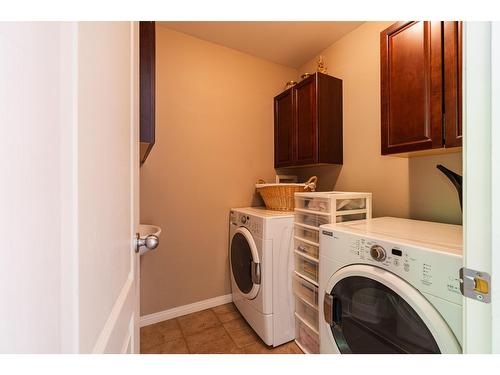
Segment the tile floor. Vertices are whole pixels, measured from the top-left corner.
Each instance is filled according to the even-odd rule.
[[[141,354],[148,354],[272,354],[303,354],[294,341],[287,343],[275,348],[267,346],[252,329],[243,318],[233,303],[223,305],[141,328]]]

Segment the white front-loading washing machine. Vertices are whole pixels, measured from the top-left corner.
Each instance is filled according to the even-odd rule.
[[[277,346],[294,339],[294,320],[293,313],[294,309],[291,280],[291,275],[293,268],[292,245],[294,213],[268,210],[256,207],[231,209],[230,218],[229,256],[233,302],[246,320],[267,345]]]
[[[459,285],[459,271],[462,266],[462,226],[388,217],[322,226],[320,232],[319,304],[320,310],[320,353],[461,353],[462,321],[462,298]]]

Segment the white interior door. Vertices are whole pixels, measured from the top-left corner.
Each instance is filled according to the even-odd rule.
[[[138,321],[139,317],[138,260],[133,248],[139,214],[138,205],[138,136],[139,132],[138,99],[138,24],[131,22],[64,23],[56,22],[0,23],[0,168],[2,179],[0,186],[0,233],[3,239],[0,280],[0,353],[104,353],[139,352]]]
[[[138,318],[138,276],[137,257],[133,248],[133,240],[138,224],[138,89],[138,30],[136,22],[84,22],[77,25],[78,55],[77,89],[78,140],[78,184],[78,291],[79,352],[108,353],[132,353],[138,351],[138,337],[136,333]]]
[[[464,119],[464,150],[463,154],[464,192],[464,267],[491,274],[492,280],[492,295],[490,304],[464,297],[464,312],[463,349],[464,353],[500,353],[500,302],[499,284],[496,280],[500,274],[499,251],[499,213],[500,207],[499,198],[500,138],[498,116],[500,63],[499,52],[500,33],[498,23],[482,22],[466,22],[464,26]]]

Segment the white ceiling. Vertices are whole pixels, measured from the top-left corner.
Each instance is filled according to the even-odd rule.
[[[280,64],[295,68],[299,67],[315,56],[324,49],[364,22],[334,21],[330,22],[322,21],[314,22],[304,21],[300,22],[256,21],[237,22],[229,21],[222,22],[216,21],[177,21],[175,22],[159,22],[162,26],[211,42],[231,48]]]

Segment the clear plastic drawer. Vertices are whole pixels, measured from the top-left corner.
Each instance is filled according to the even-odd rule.
[[[357,198],[353,199],[337,199],[336,202],[336,210],[339,211],[354,210],[361,209],[365,209],[366,207],[366,198]]]
[[[328,216],[312,214],[304,213],[300,212],[296,212],[295,215],[295,222],[300,223],[311,226],[318,227],[321,225],[328,224],[330,221],[330,217]]]
[[[319,316],[318,310],[314,309],[313,307],[309,305],[299,298],[296,297],[295,302],[295,311],[298,316],[308,324],[316,330],[318,330],[318,326]]]
[[[319,246],[313,245],[297,239],[295,239],[295,249],[299,252],[317,259],[319,258]]]
[[[299,237],[299,238],[307,240],[315,243],[319,243],[319,231],[303,227],[299,225],[295,225],[295,236]]]
[[[357,220],[361,220],[366,219],[366,213],[360,213],[356,214],[342,215],[336,216],[336,221],[337,223],[350,221]]]
[[[295,253],[295,270],[301,275],[317,283],[318,281],[318,263],[305,258]]]
[[[295,322],[295,326],[296,340],[301,347],[308,353],[315,354],[319,353],[319,335],[311,329],[305,324],[297,318],[296,318]]]
[[[329,212],[329,198],[309,197],[301,197],[295,196],[295,207],[301,209],[323,212]]]
[[[318,306],[318,287],[304,279],[296,275],[293,275],[293,291],[295,295],[311,304],[316,307]]]

